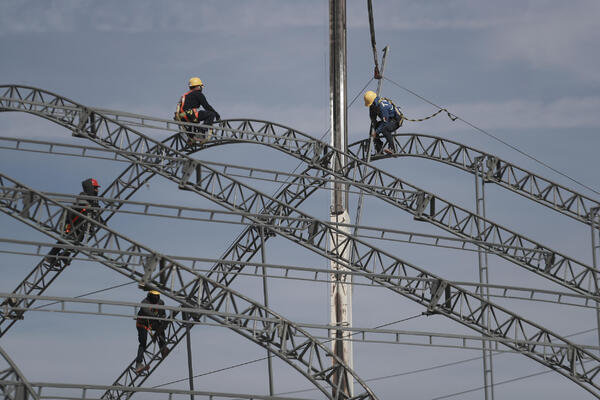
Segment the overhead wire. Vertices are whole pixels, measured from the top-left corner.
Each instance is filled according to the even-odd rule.
[[[193,376],[192,379],[228,370],[258,362],[266,360],[275,356],[270,355],[265,357],[259,358],[225,367],[219,369],[213,370]],[[390,322],[374,327],[376,329],[407,321],[419,317],[423,314],[417,314],[397,321]],[[166,386],[171,384],[178,383],[189,380],[188,376],[185,378],[165,383],[151,387],[153,388],[157,388]],[[330,342],[335,339],[332,339],[322,342],[323,345]],[[293,392],[287,392],[285,393],[279,393],[278,395],[295,393]],[[307,391],[318,390],[316,389],[311,389],[307,390],[302,390],[302,392]],[[349,336],[354,336],[360,332],[357,332]]]
[[[453,113],[451,113],[445,109],[410,89],[402,85],[387,77],[384,77],[384,79],[431,105],[437,108],[441,111],[446,111],[451,119],[455,120],[457,119],[471,127],[477,131],[501,143],[522,155],[547,168],[565,178],[599,195],[600,195],[600,191],[599,191],[568,175],[555,168],[535,157],[521,150],[515,146],[500,138]]]
[[[347,107],[347,109],[351,108],[354,103],[357,99],[362,93],[371,83],[373,80],[373,78],[370,78],[369,80],[363,87],[356,95]],[[300,166],[305,163],[301,161],[294,169],[290,174],[294,174],[300,167]],[[330,132],[330,128],[328,128],[325,132],[325,133],[318,139],[322,141],[326,135]],[[283,182],[277,190],[277,192],[283,188],[285,184]]]
[[[481,360],[481,356],[466,359],[435,365],[435,366],[417,369],[389,375],[366,379],[363,381],[367,382],[371,382],[414,374],[420,373],[457,365],[474,361]],[[509,383],[509,381],[513,381],[525,379],[546,373],[555,372],[552,370],[547,370],[540,373],[514,378],[508,381],[504,381],[501,383]],[[598,328],[593,328],[578,332],[565,336],[566,338],[592,332],[598,330]],[[308,389],[287,392],[283,393],[278,393],[279,395],[292,394],[312,391],[316,390],[312,388]],[[449,397],[439,397],[430,400],[437,400]],[[468,392],[460,392],[452,395],[458,395]],[[505,354],[501,352],[495,352],[495,354]],[[484,388],[483,386],[476,389],[480,390]]]

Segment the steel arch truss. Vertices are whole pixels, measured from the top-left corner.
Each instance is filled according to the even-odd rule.
[[[485,181],[494,183],[586,224],[591,225],[593,207],[600,207],[600,202],[503,160],[496,156],[450,140],[429,135],[408,133],[394,135],[398,152],[393,155],[378,155],[371,158],[373,160],[400,156],[416,156],[446,163],[475,174],[475,162],[477,158],[485,159],[486,172]],[[153,117],[109,110],[97,110],[104,115],[116,119],[126,125],[173,131],[177,131],[178,126],[174,122]],[[253,130],[251,125],[262,126],[270,125],[269,131],[281,133],[291,129],[271,122],[254,120],[227,120],[219,123],[222,128],[231,128],[235,125],[244,130]],[[367,160],[366,149],[368,145],[368,139],[350,144],[350,154],[362,160]],[[228,137],[236,141],[243,140],[243,135],[236,135],[233,129]],[[222,135],[219,142],[208,142],[205,146],[221,144],[226,136]],[[296,132],[297,137],[313,138],[302,133]]]
[[[375,156],[373,160],[384,158],[408,156],[421,157],[445,163],[474,174],[476,173],[476,159],[483,159],[485,167],[485,181],[497,184],[505,188],[588,225],[592,224],[592,209],[600,206],[600,202],[566,187],[551,181],[490,154],[451,140],[430,135],[405,133],[393,135],[397,151],[394,155]],[[349,150],[360,159],[367,159],[368,139],[355,142],[349,146]]]
[[[543,338],[548,345],[543,348],[532,348],[529,356],[570,378],[593,393],[599,388],[596,381],[598,371],[597,358],[558,336],[441,279],[352,238],[347,236],[338,246],[354,248],[358,255],[357,263],[350,268],[376,272],[380,269],[391,276],[387,279],[380,279],[376,281],[426,306],[430,312],[443,314],[487,335],[513,335],[532,338]],[[154,171],[178,183],[181,187],[195,191],[229,208],[247,211],[264,206],[268,203],[266,196],[260,194],[196,161],[182,157],[181,161],[154,167]],[[316,220],[308,227],[307,232],[295,237],[286,231],[285,226],[276,224],[276,215],[289,213],[299,215],[298,211],[279,203],[275,209],[271,209],[274,231],[326,256],[331,257],[323,245],[335,230],[326,223]],[[117,147],[114,141],[123,138],[131,142],[129,147],[138,151],[143,148],[149,149],[151,140],[104,118],[101,124],[97,123],[87,129],[89,138],[104,146]],[[367,175],[360,175],[363,186],[379,179],[381,171],[368,171]],[[322,165],[321,151],[325,149],[315,142],[310,150],[314,156],[312,160]],[[418,206],[422,215],[426,193],[421,192],[410,201]],[[491,329],[480,325],[482,312],[491,312]],[[100,134],[97,128],[104,125],[118,125],[113,130],[108,129]],[[569,350],[564,351],[553,348],[553,343],[564,343]],[[388,194],[395,194],[393,188],[407,186],[397,179]],[[182,156],[172,149],[162,147],[160,151]],[[196,184],[188,182],[192,174],[196,174]],[[411,274],[416,277],[429,279],[415,281],[410,279]],[[589,360],[593,361],[591,367],[584,363]],[[147,160],[152,160],[153,155],[149,154]],[[364,179],[370,176],[376,179]],[[234,203],[226,203],[233,199]],[[409,282],[403,286],[403,281]]]
[[[413,214],[416,219],[428,222],[461,237],[484,241],[491,245],[482,245],[495,254],[559,284],[583,294],[597,297],[600,293],[597,271],[591,267],[453,204],[368,164],[352,155],[348,155],[292,129],[264,121],[242,120],[237,128],[232,128],[233,121],[223,121],[215,135],[216,141],[234,141],[257,142],[285,152],[339,179],[343,179],[393,205]],[[161,163],[162,171],[168,174],[180,168],[184,171],[181,177],[184,182],[194,173],[193,169],[199,165],[189,158],[185,162],[179,163],[172,160],[182,156],[187,144],[178,134],[161,144],[105,116],[56,95],[35,88],[8,86],[0,104],[0,109],[29,112],[54,121],[72,130],[75,135],[88,137],[100,145],[123,151],[148,153],[148,157],[133,157],[121,154],[134,162],[143,162],[149,165]],[[520,248],[510,251],[501,251],[497,248],[508,245]],[[335,172],[331,165],[342,165],[340,172]],[[374,190],[373,185],[386,188]]]
[[[89,218],[56,202],[0,173],[0,182],[3,186],[0,210],[50,236],[70,244],[76,244],[72,238],[60,236],[61,214],[67,210],[75,213],[95,227],[90,244],[98,250],[81,252],[146,287],[156,289],[184,306],[198,308],[198,315],[202,315],[202,309],[228,312],[255,317],[248,319],[241,317],[231,329],[242,336],[267,349],[299,371],[330,399],[350,399],[345,393],[347,382],[346,378],[352,376],[363,390],[351,399],[377,399],[375,395],[353,371],[348,368],[325,346],[301,328],[258,303],[204,276],[121,235]],[[102,249],[124,249],[126,253],[108,255]],[[256,317],[263,319],[276,318],[279,322],[275,324],[256,322]],[[218,322],[222,317],[212,314],[208,317]],[[334,383],[333,375],[342,376],[338,384]],[[128,250],[144,256],[135,256],[128,254]],[[330,365],[334,358],[338,363]],[[173,283],[173,289],[168,288]]]

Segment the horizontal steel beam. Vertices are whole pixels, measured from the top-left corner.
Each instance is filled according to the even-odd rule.
[[[46,296],[18,295],[0,292],[0,299],[5,300],[0,310],[4,315],[17,314],[27,311],[74,314],[96,316],[118,317],[130,319],[135,319],[141,303],[99,299]],[[333,331],[348,332],[350,336],[349,340],[357,342],[442,347],[481,350],[482,336],[451,333],[402,330],[383,328],[347,327],[301,322],[295,321],[296,326],[313,331]],[[225,312],[177,306],[158,305],[154,308],[170,311],[168,317],[162,318],[149,317],[148,319],[164,321],[171,323],[214,326],[227,328],[239,326],[239,321],[246,319],[256,322],[278,325],[279,321],[274,318],[265,317],[258,315],[250,316],[229,312]],[[509,352],[516,353],[511,349],[503,350],[497,346],[506,343],[523,348],[550,345],[550,343],[532,340],[494,337],[490,337],[485,339],[495,343],[494,351]],[[48,303],[35,307],[10,307],[10,302],[16,299],[31,299]],[[314,337],[321,339],[323,343],[331,342],[331,337],[326,333],[321,334],[313,333]],[[581,348],[590,351],[599,351],[600,347],[581,344],[577,344]],[[209,319],[208,316],[220,316],[224,322],[217,323]],[[569,348],[563,344],[557,344],[556,347]],[[191,315],[192,319],[184,318],[183,315]]]

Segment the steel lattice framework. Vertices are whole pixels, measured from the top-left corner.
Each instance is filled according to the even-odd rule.
[[[23,400],[30,396],[33,400],[38,400],[39,398],[28,381],[25,378],[22,373],[2,347],[0,347],[0,391],[6,400]]]
[[[264,213],[256,222],[270,224],[270,231],[287,238],[328,258],[347,247],[357,256],[354,264],[341,260],[352,270],[386,275],[386,278],[367,278],[425,306],[429,312],[444,315],[487,336],[494,337],[539,339],[546,345],[512,348],[568,377],[597,396],[600,388],[597,377],[600,359],[569,341],[462,288],[349,235],[345,235],[327,222],[321,221],[297,210],[290,203],[300,203],[319,186],[311,179],[303,186],[296,184],[291,192],[284,189],[274,197],[267,196],[237,181],[203,162],[189,158],[183,151],[186,143],[177,135],[161,144],[96,111],[78,105],[56,95],[33,88],[9,86],[0,101],[0,109],[36,114],[65,126],[79,136],[85,137],[130,159],[132,163],[110,189],[128,199],[139,186],[131,183],[145,182],[154,174],[159,174],[177,183],[180,188],[193,191],[231,210]],[[232,128],[233,121],[224,121],[217,132],[215,142],[248,141],[269,145],[303,160],[308,166],[303,174],[325,173],[346,181],[424,220],[460,236],[487,242],[491,251],[542,276],[596,300],[598,292],[596,273],[594,269],[469,212],[369,165],[354,156],[340,153],[328,146],[294,130],[263,121],[242,121],[237,128]],[[50,226],[27,214],[30,207],[62,207],[37,192],[14,182],[14,202],[3,202],[3,210],[42,231],[53,225],[54,238],[60,239],[57,222]],[[222,290],[235,278],[235,269],[228,265],[217,266],[213,269]],[[179,267],[171,260],[149,255],[146,264],[161,264],[161,271]],[[333,173],[327,166],[345,157],[349,160],[341,173]],[[335,245],[338,251],[328,251],[325,244],[335,234],[345,238]],[[493,245],[509,243],[522,250],[499,252]],[[490,313],[490,326],[484,326],[481,322],[484,313]],[[480,224],[484,228],[474,234],[467,233]],[[146,157],[133,157],[126,152],[144,153]],[[281,215],[298,217],[297,221],[279,218]],[[238,254],[240,260],[249,253],[245,250]],[[50,221],[60,215],[47,213]],[[107,228],[100,226],[95,235]],[[387,188],[375,190],[370,185]],[[547,254],[540,258],[540,250]],[[113,264],[115,269],[124,267]],[[198,149],[187,149],[188,153]]]
[[[198,308],[200,316],[202,308],[213,311],[235,312],[240,315],[234,326],[228,326],[235,332],[269,350],[288,363],[304,375],[327,396],[333,399],[346,399],[344,392],[334,385],[331,377],[335,374],[342,376],[352,375],[359,385],[365,389],[352,399],[376,399],[359,377],[339,360],[336,367],[329,365],[329,358],[336,359],[335,355],[325,346],[291,321],[285,319],[259,303],[188,268],[114,231],[82,214],[69,209],[95,226],[90,241],[93,248],[126,249],[125,253],[109,255],[100,251],[85,251],[86,255],[146,287],[158,290],[167,296],[185,306]],[[0,203],[0,209],[7,214],[60,241],[75,244],[76,238],[62,236],[61,217],[69,208],[56,203],[40,193],[0,174],[0,181],[3,187],[3,199]],[[245,315],[268,319],[276,318],[279,322],[272,324],[255,318],[245,319]],[[210,318],[218,322],[223,317],[211,313]],[[173,290],[166,283],[173,277]],[[130,252],[141,254],[133,257]],[[226,325],[230,322],[225,320],[222,324]],[[175,328],[171,324],[169,331]],[[329,390],[323,385],[330,385]]]

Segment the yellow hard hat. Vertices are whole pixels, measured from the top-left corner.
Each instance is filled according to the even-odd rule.
[[[160,295],[160,292],[155,290],[150,290],[149,293],[155,295]]]
[[[364,95],[364,102],[366,107],[370,107],[374,101],[377,96],[377,95],[375,92],[371,91],[366,91]]]
[[[200,78],[196,77],[191,77],[193,78],[190,78],[188,86],[191,87],[199,86],[203,86],[203,83]]]

